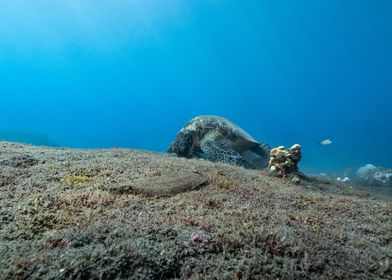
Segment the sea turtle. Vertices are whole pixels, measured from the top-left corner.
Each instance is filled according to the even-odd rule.
[[[214,162],[221,162],[238,165],[248,168],[259,169],[267,167],[268,163],[270,148],[268,145],[260,143],[241,128],[228,120],[222,117],[211,115],[198,116],[189,121],[177,134],[175,139],[169,147],[167,152],[178,154],[176,156],[190,158],[195,157],[204,158]]]

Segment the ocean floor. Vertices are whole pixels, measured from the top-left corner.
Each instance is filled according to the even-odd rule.
[[[353,185],[304,177],[296,184],[290,180],[272,177],[264,172],[199,160],[189,160],[158,153],[128,149],[110,149],[84,150],[60,148],[47,148],[4,142],[0,142],[0,278],[9,279],[263,279],[392,279],[392,200],[391,190],[357,187]]]

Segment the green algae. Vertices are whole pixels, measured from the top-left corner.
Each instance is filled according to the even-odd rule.
[[[63,178],[62,181],[64,184],[74,186],[79,186],[88,185],[92,182],[92,178],[88,176],[78,175],[70,175]]]
[[[391,202],[372,197],[368,193],[345,186],[311,180],[305,181],[300,185],[291,184],[290,180],[268,177],[256,171],[206,162],[171,158],[142,152],[100,151],[49,150],[40,148],[20,146],[21,151],[48,163],[21,169],[13,166],[0,166],[0,174],[4,179],[0,191],[0,276],[5,279],[298,279],[390,279],[392,274],[392,247]],[[201,178],[184,176],[187,182],[209,179],[199,187],[186,187],[167,196],[161,196],[165,182],[171,182],[168,187],[181,185],[163,179],[174,170],[182,174],[200,174]],[[68,176],[88,176],[93,181],[82,187],[64,184],[63,179]],[[130,189],[128,183],[137,181],[145,188],[158,188],[158,196],[145,195],[142,191]],[[207,242],[193,242],[190,238],[193,232],[207,232],[212,238]],[[3,149],[2,157],[6,157],[16,149]],[[119,192],[118,186],[125,186]]]

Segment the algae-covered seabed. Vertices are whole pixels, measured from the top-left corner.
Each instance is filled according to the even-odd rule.
[[[388,196],[375,196],[368,191],[347,185],[308,179],[297,185],[286,179],[273,178],[263,172],[203,161],[176,158],[161,154],[136,150],[114,149],[86,150],[47,148],[0,142],[0,279],[169,279],[173,278],[212,279],[392,279],[392,203]],[[197,232],[204,236],[204,241],[190,240],[192,232]],[[169,179],[179,173],[177,180]]]

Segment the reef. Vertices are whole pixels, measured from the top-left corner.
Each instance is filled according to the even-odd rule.
[[[301,146],[298,144],[296,144],[287,150],[284,149],[284,146],[280,146],[272,149],[270,153],[269,166],[270,171],[277,177],[285,177],[291,174],[298,172],[298,164],[301,159]]]
[[[371,164],[367,164],[367,165],[361,167],[357,170],[356,175],[354,179],[354,181],[358,184],[366,186],[387,187],[391,187],[392,189],[392,169],[381,167],[377,167]]]
[[[128,149],[93,149],[89,150],[39,147],[12,143],[0,142],[0,279],[343,279],[392,279],[391,217],[392,193],[373,193],[374,188],[360,188],[350,184],[309,178],[294,182],[289,178],[271,176],[267,170],[251,170],[236,166],[195,159],[178,158],[159,153]],[[299,161],[297,157],[288,157],[293,163]]]

